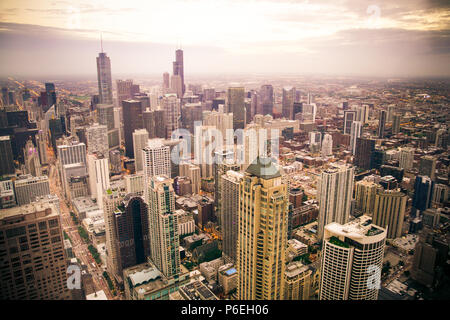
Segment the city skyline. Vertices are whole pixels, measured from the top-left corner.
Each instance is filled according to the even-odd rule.
[[[215,73],[257,73],[332,74],[370,76],[450,76],[450,68],[447,62],[450,56],[447,38],[450,31],[450,6],[444,1],[403,1],[397,4],[381,1],[370,3],[354,1],[343,1],[336,3],[325,1],[218,1],[213,5],[204,0],[192,1],[173,0],[162,3],[152,1],[147,3],[90,1],[41,1],[30,4],[23,1],[3,1],[0,5],[0,38],[3,44],[0,56],[4,62],[3,75],[32,76],[72,74],[77,75],[92,75],[92,54],[100,52],[100,33],[103,38],[103,49],[113,61],[112,68],[114,74],[161,74],[172,69],[166,57],[181,46],[185,53],[185,71],[187,75]],[[69,63],[76,59],[77,64]]]

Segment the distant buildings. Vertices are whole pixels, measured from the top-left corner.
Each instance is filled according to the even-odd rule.
[[[123,128],[124,132],[125,146],[126,156],[130,158],[134,158],[133,136],[132,135],[135,130],[143,128],[143,120],[141,102],[137,100],[125,100],[122,102],[123,114]]]
[[[242,87],[229,87],[227,93],[227,113],[233,113],[233,130],[240,129],[244,129],[245,123],[245,103],[244,98],[245,100],[245,89]]]

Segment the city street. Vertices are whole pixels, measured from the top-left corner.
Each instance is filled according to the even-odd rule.
[[[54,157],[50,157],[54,152],[49,150],[49,171],[50,189],[52,194],[56,194],[60,198],[61,221],[63,229],[71,239],[74,254],[82,264],[86,265],[88,271],[92,276],[95,287],[95,292],[103,290],[109,300],[120,300],[119,296],[114,297],[109,288],[106,280],[104,280],[102,267],[96,264],[88,249],[88,244],[85,243],[78,233],[78,226],[75,224],[70,215],[70,209],[66,203],[66,199],[63,192],[55,163]]]

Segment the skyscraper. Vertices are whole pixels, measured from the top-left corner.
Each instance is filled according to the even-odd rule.
[[[123,269],[147,262],[147,259],[150,255],[148,207],[143,198],[135,194],[127,194],[114,212],[114,227],[115,237],[119,244],[117,254],[117,261],[118,265],[115,268],[118,277],[122,277]]]
[[[362,216],[345,224],[333,222],[325,226],[323,243],[322,260],[322,271],[320,283],[319,300],[377,300],[379,287],[381,280],[381,270],[383,261],[386,235],[386,230],[371,223],[371,217],[367,216]]]
[[[351,125],[350,140],[350,150],[354,156],[356,152],[356,145],[357,139],[361,137],[362,133],[362,123],[358,121],[353,121]]]
[[[22,175],[17,178],[14,182],[14,187],[16,195],[16,199],[19,206],[25,205],[35,201],[37,197],[44,196],[50,194],[50,188],[48,176],[44,176],[34,177],[30,175]]]
[[[86,128],[87,149],[88,153],[97,153],[102,155],[108,158],[109,154],[108,131],[106,125],[101,125],[95,122],[94,124]]]
[[[180,273],[180,258],[179,245],[178,222],[178,216],[175,212],[175,194],[173,188],[173,181],[165,176],[154,176],[147,187],[149,196],[149,220],[150,234],[151,260],[162,273],[167,277],[175,276]]]
[[[230,170],[219,177],[220,181],[220,194],[216,196],[220,196],[220,212],[221,230],[223,242],[223,254],[232,261],[236,261],[236,256],[239,220],[239,187],[244,175],[241,173]]]
[[[318,228],[318,238],[322,240],[324,227],[330,223],[335,222],[340,224],[344,224],[348,221],[350,212],[351,202],[353,192],[354,176],[354,169],[352,166],[344,165],[336,165],[328,169],[324,170],[321,174],[318,186],[319,207]]]
[[[152,177],[154,176],[161,175],[167,176],[169,179],[171,176],[171,162],[170,147],[163,144],[162,139],[150,139],[147,143],[140,152],[141,152],[142,162],[143,160],[144,182],[145,186],[148,186]],[[147,193],[145,199],[148,200]]]
[[[432,200],[433,192],[435,183],[427,176],[416,176],[414,187],[414,193],[412,201],[411,215],[416,218],[418,210],[420,212],[430,208]]]
[[[162,108],[164,111],[164,116],[166,128],[166,138],[170,139],[172,132],[178,129],[180,124],[181,109],[180,100],[175,94],[165,94],[162,100]]]
[[[104,192],[110,188],[109,165],[108,158],[107,158],[100,154],[87,154],[88,165],[88,169],[90,188],[92,198],[95,198],[100,208],[103,209],[103,203],[102,199]]]
[[[139,172],[143,170],[143,155],[142,150],[146,147],[148,143],[149,135],[146,129],[138,129],[133,132],[133,144],[135,159],[135,172]]]
[[[380,110],[379,115],[378,133],[378,137],[380,138],[384,138],[386,121],[387,121],[387,112],[384,110]]]
[[[356,117],[357,113],[355,110],[345,110],[344,113],[344,126],[343,133],[346,134],[351,134],[351,127],[354,121],[356,121]]]
[[[399,167],[400,167],[406,170],[409,170],[413,168],[414,156],[414,149],[409,147],[404,147],[406,148],[401,148],[399,154]]]
[[[426,176],[430,177],[433,181],[435,179],[436,163],[436,158],[432,156],[426,155],[420,159],[419,168],[419,175]]]
[[[64,240],[61,225],[61,218],[55,205],[49,202],[39,202],[29,205],[0,210],[0,237],[2,256],[2,272],[0,276],[1,287],[0,294],[0,300],[62,300],[72,298],[67,286],[67,258],[64,248]]]
[[[295,99],[295,95],[296,89],[293,87],[287,87],[282,89],[282,116],[287,119],[294,119],[293,106]]]
[[[273,115],[274,98],[273,87],[273,86],[269,84],[267,85],[262,85],[261,87],[259,96],[260,98],[258,102],[259,103],[261,104],[261,113],[262,115],[266,115],[268,114]]]
[[[287,186],[281,182],[281,173],[270,158],[258,158],[247,169],[240,185],[237,258],[238,281],[237,290],[238,299],[267,300],[282,300],[284,293],[285,253],[287,245],[287,225],[288,203]]]
[[[369,170],[372,166],[372,155],[375,148],[375,140],[369,138],[363,137],[359,137],[361,138],[356,138],[356,143],[354,160],[354,164],[362,169]]]
[[[0,176],[7,174],[14,174],[15,170],[14,166],[14,162],[12,150],[10,137],[8,136],[0,136]]]
[[[227,113],[233,113],[233,130],[240,129],[244,129],[245,125],[245,91],[244,87],[229,87],[227,93]]]
[[[400,128],[401,116],[397,114],[395,114],[393,115],[392,128],[392,133],[394,134],[398,134],[400,132]]]
[[[355,209],[362,213],[366,215],[372,215],[374,211],[376,194],[378,189],[380,188],[380,185],[374,182],[366,180],[360,180],[355,185],[355,196],[356,202]]]
[[[116,127],[114,116],[114,104],[97,104],[96,108],[97,112],[97,122],[101,125],[107,126],[108,138],[108,146],[110,150],[118,148],[120,144],[119,123]]]
[[[386,238],[393,239],[401,237],[404,217],[407,199],[406,195],[398,190],[384,190],[379,188],[376,194],[373,215],[373,224],[385,228],[387,232]]]
[[[97,61],[97,74],[98,82],[99,100],[101,104],[113,104],[112,84],[111,71],[111,65],[110,58],[102,51],[96,59]]]
[[[136,100],[126,100],[122,102],[123,112],[123,124],[125,143],[126,156],[130,158],[134,158],[133,138],[132,135],[135,130],[143,128],[143,120],[142,113],[141,102]]]
[[[164,72],[166,73],[163,73],[163,84],[162,86],[163,90],[163,94],[167,94],[170,87],[170,74],[168,72]]]
[[[325,134],[322,142],[322,146],[321,153],[322,157],[332,156],[332,151],[333,143],[332,136],[329,134]]]
[[[177,49],[175,53],[176,54],[176,58],[174,62],[173,63],[173,75],[178,76],[180,76],[181,80],[182,91],[182,95],[184,95],[185,91],[186,91],[184,79],[184,65],[183,50],[179,49]]]

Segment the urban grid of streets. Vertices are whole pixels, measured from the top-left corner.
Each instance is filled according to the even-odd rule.
[[[78,227],[72,219],[70,215],[70,211],[61,188],[60,180],[59,180],[54,153],[50,148],[48,148],[49,162],[49,175],[50,189],[52,194],[56,194],[60,198],[61,221],[63,230],[70,238],[74,255],[79,259],[81,263],[87,266],[88,272],[92,275],[92,279],[95,287],[93,291],[97,292],[103,290],[109,300],[119,300],[123,299],[118,290],[116,296],[114,296],[109,288],[106,280],[103,276],[103,268],[97,264],[88,250],[88,245],[81,237],[78,231]]]

